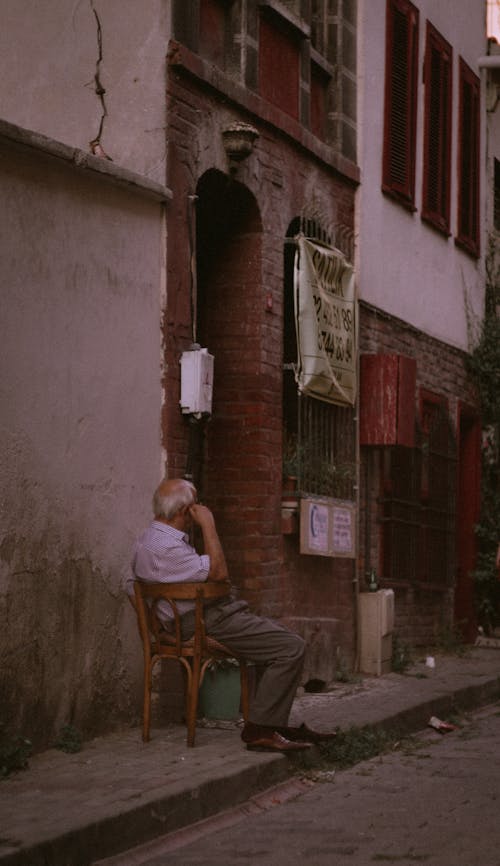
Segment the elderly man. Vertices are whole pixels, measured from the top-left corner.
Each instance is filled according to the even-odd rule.
[[[249,611],[247,603],[229,595],[205,608],[205,624],[207,633],[243,658],[256,664],[262,672],[258,679],[249,714],[241,735],[248,749],[289,752],[309,748],[313,739],[320,737],[303,725],[299,728],[288,727],[288,718],[303,666],[304,644],[302,638],[270,620],[256,616]],[[156,582],[201,581],[228,581],[228,570],[212,512],[205,506],[198,503],[195,486],[185,479],[166,479],[158,486],[153,499],[154,521],[139,537],[134,548],[132,566],[133,576],[128,580],[127,591],[132,598],[134,579]],[[194,631],[193,602],[178,602],[184,636],[188,638]],[[193,522],[199,526],[203,537],[204,553],[200,555],[191,545],[187,533]],[[166,629],[172,624],[170,607],[164,602],[163,610],[159,605],[159,615]]]

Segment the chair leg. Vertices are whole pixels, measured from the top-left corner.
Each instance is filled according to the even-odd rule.
[[[150,728],[151,706],[152,674],[152,666],[150,662],[146,660],[144,668],[144,686],[143,709],[143,732],[142,736],[143,742],[148,742],[150,739]]]
[[[249,681],[248,668],[245,662],[240,661],[240,672],[241,694],[241,707],[244,720],[247,721],[249,714]]]
[[[200,660],[195,657],[193,659],[191,676],[188,679],[189,684],[187,696],[187,743],[188,747],[193,747],[195,740],[196,725],[201,666]]]

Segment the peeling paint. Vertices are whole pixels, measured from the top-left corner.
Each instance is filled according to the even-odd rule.
[[[9,400],[9,418],[0,428],[3,458],[1,475],[2,525],[0,536],[0,722],[10,731],[30,738],[37,750],[51,745],[63,724],[73,724],[86,739],[135,722],[141,709],[141,647],[134,614],[121,588],[134,538],[150,515],[150,492],[157,482],[159,461],[158,422],[161,387],[158,378],[159,356],[160,206],[75,171],[63,161],[46,158],[33,148],[6,148],[2,155],[2,199],[10,215],[8,252],[3,262],[6,275],[2,314],[2,387]],[[130,394],[140,395],[133,405]]]
[[[29,737],[38,748],[48,746],[62,724],[75,724],[86,738],[104,732],[120,720],[134,715],[127,688],[116,688],[116,681],[127,683],[128,676],[123,657],[118,609],[124,601],[112,598],[108,590],[108,576],[102,573],[87,556],[73,557],[53,561],[42,569],[25,569],[12,572],[9,588],[3,599],[6,633],[0,650],[1,688],[3,699],[3,723]],[[18,539],[19,547],[30,561],[36,562],[39,549],[45,547],[43,538],[36,544],[26,539]]]
[[[6,535],[2,540],[0,544],[0,559],[6,563],[10,564],[14,555],[16,551],[16,538],[14,534],[10,535]]]

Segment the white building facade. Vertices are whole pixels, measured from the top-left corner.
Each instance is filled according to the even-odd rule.
[[[411,643],[431,642],[441,630],[459,627],[466,639],[472,639],[476,629],[471,571],[475,561],[474,525],[479,511],[480,417],[474,390],[467,376],[466,360],[483,313],[487,235],[485,203],[486,117],[479,59],[486,49],[486,7],[476,0],[460,3],[460,14],[452,0],[362,0],[358,5],[359,159],[362,177],[357,200],[358,266],[361,330],[360,440],[363,470],[360,545],[365,571],[375,569],[383,586],[395,588],[397,632]],[[395,422],[391,423],[390,409],[396,407]]]

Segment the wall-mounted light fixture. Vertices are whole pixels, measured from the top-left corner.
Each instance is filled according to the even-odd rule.
[[[249,156],[253,149],[254,144],[259,135],[258,131],[253,126],[240,122],[235,122],[222,131],[222,134],[224,147],[229,159],[229,167],[231,171],[234,171],[240,163]]]

